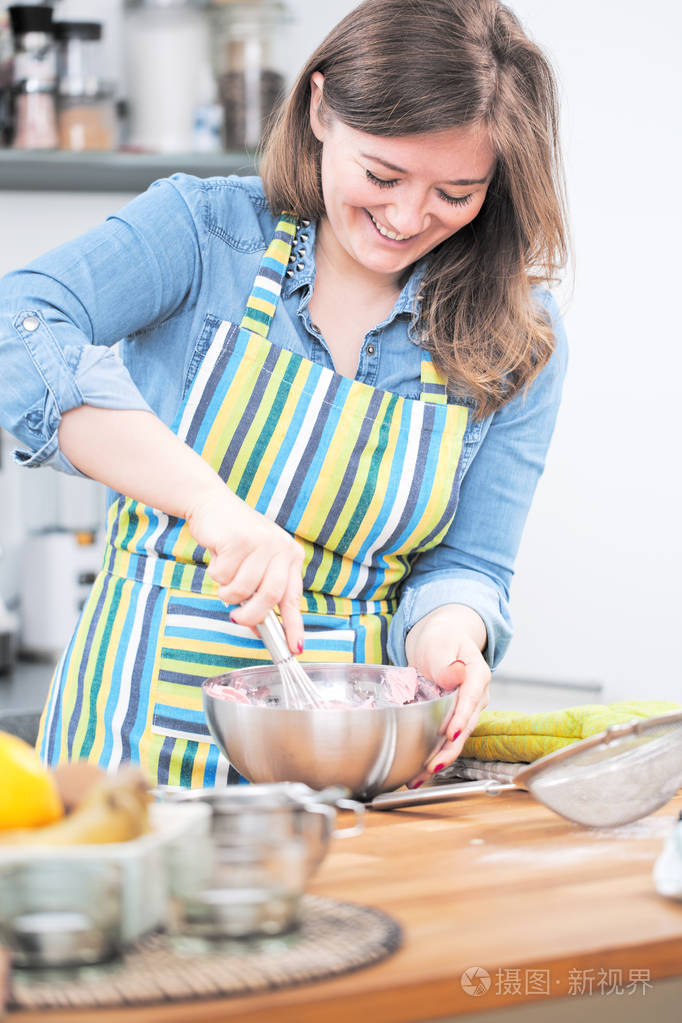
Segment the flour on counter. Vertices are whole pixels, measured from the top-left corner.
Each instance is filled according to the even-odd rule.
[[[577,859],[584,860],[610,853],[619,858],[625,856],[630,859],[652,859],[652,851],[646,848],[634,849],[621,843],[626,839],[643,839],[662,838],[668,835],[675,817],[650,816],[641,820],[613,828],[580,828],[581,833],[588,839],[598,839],[594,844],[567,844],[563,846],[521,846],[514,848],[502,848],[487,852],[479,858],[478,862],[525,862],[532,866],[565,864],[569,865]],[[610,839],[613,843],[612,849],[605,849],[603,842]]]

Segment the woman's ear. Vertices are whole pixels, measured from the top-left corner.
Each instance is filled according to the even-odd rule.
[[[324,121],[321,115],[321,108],[323,99],[324,76],[321,72],[317,71],[311,75],[310,84],[311,89],[310,108],[310,122],[313,133],[320,142],[324,141],[325,129]]]

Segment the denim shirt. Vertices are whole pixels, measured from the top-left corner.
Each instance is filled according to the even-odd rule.
[[[0,280],[0,422],[22,445],[14,457],[26,467],[46,465],[77,474],[57,445],[61,414],[81,404],[117,409],[153,410],[166,424],[172,423],[194,368],[209,342],[209,320],[216,318],[239,322],[262,256],[276,226],[258,177],[201,178],[180,174],[160,180],[101,225]],[[530,386],[490,416],[479,421],[470,415],[463,443],[461,493],[454,522],[440,545],[416,558],[389,630],[389,655],[395,664],[406,664],[404,642],[408,630],[429,611],[448,603],[466,604],[479,614],[488,630],[485,657],[493,669],[500,661],[511,638],[509,589],[522,532],[554,426],[566,364],[566,341],[555,301],[547,291],[536,295],[552,317],[557,342],[554,356]],[[413,327],[424,260],[414,268],[389,316],[365,335],[355,379],[412,399],[420,397],[421,351]],[[311,224],[308,238],[290,269],[269,335],[272,342],[333,370],[333,360],[308,310],[315,276],[315,224]]]

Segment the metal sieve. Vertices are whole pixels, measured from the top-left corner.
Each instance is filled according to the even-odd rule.
[[[371,809],[384,810],[454,800],[471,794],[482,793],[493,795],[516,790],[526,790],[541,803],[567,819],[586,826],[609,827],[621,825],[640,819],[667,803],[682,786],[682,710],[615,726],[541,758],[519,771],[509,783],[489,780],[442,785],[436,784],[422,789],[382,793],[367,803]]]

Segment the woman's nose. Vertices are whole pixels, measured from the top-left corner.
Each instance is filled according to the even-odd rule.
[[[425,202],[418,198],[410,200],[395,201],[386,208],[386,218],[390,226],[396,233],[406,236],[419,234],[426,225],[427,211]]]

